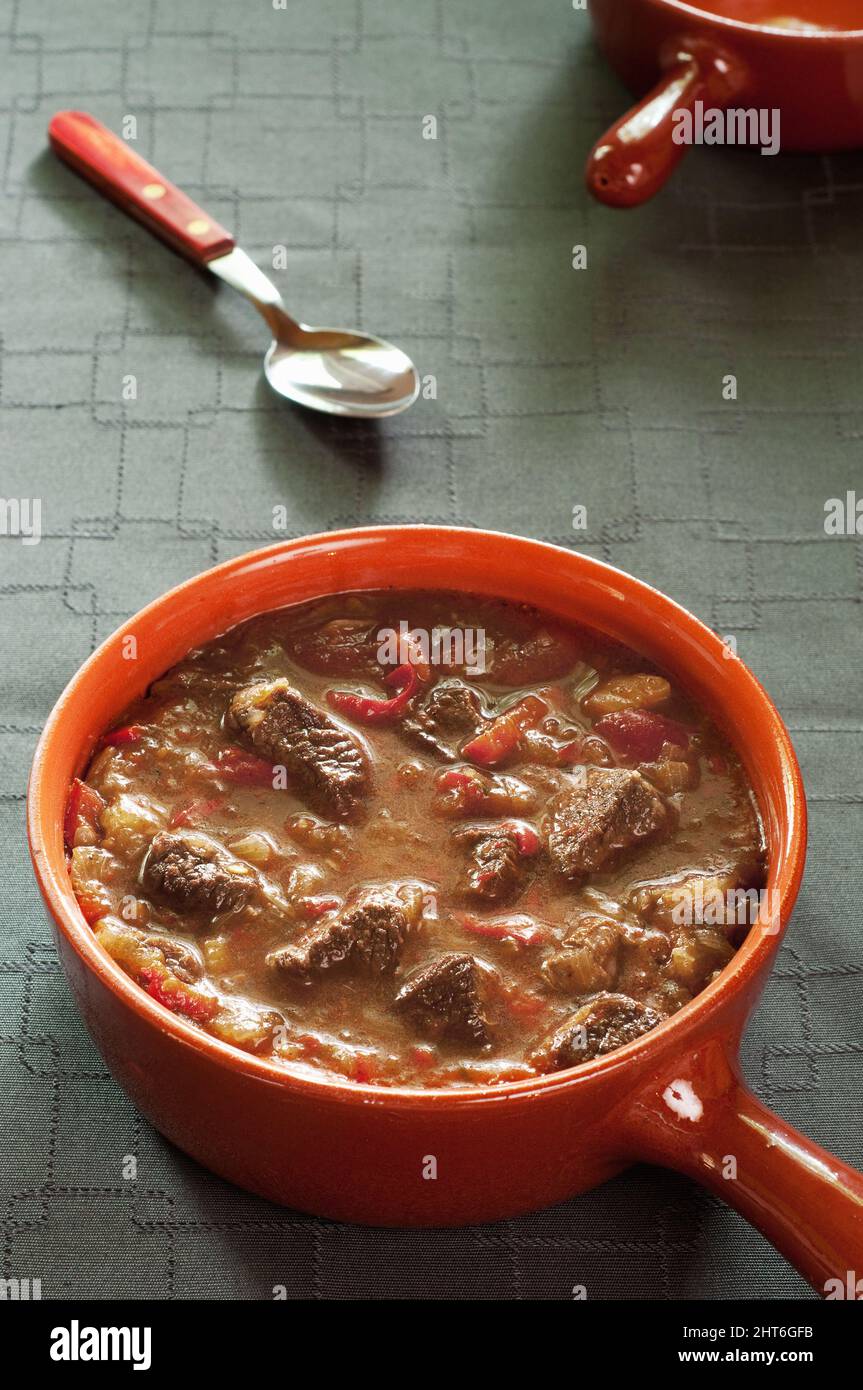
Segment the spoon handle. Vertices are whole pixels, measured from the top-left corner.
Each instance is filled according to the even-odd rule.
[[[97,189],[193,263],[202,265],[230,251],[235,245],[234,238],[180,190],[165,179],[124,141],[86,112],[64,111],[54,114],[48,128],[49,139],[56,153],[79,174],[91,182]]]

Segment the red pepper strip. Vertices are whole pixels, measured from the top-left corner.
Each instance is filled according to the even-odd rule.
[[[409,662],[396,667],[384,677],[384,684],[394,688],[400,693],[393,699],[399,699],[405,702],[415,692],[420,681],[420,676],[418,668],[415,664]]]
[[[156,969],[146,968],[139,973],[139,982],[151,996],[174,1013],[181,1015],[199,1023],[205,1023],[211,1020],[219,1010],[220,1004],[217,997],[203,994],[190,988],[181,981]]]
[[[110,731],[101,738],[98,745],[100,749],[106,747],[114,747],[134,745],[140,742],[145,732],[144,726],[134,724],[122,726]]]
[[[100,831],[100,817],[106,803],[99,793],[78,778],[73,780],[69,795],[64,820],[64,841],[70,849],[74,848],[76,832],[81,825],[86,825],[96,832]]]
[[[656,712],[638,709],[630,709],[604,715],[593,727],[593,731],[605,739],[618,755],[636,761],[651,762],[658,759],[666,742],[687,749],[690,741],[690,731],[680,723]]]
[[[497,940],[512,939],[520,946],[526,947],[536,945],[544,940],[545,934],[539,926],[531,923],[526,917],[520,916],[507,921],[496,920],[492,921],[484,921],[470,915],[463,915],[458,918],[461,927],[472,934]]]
[[[296,906],[303,916],[315,919],[321,917],[326,913],[341,907],[343,899],[335,895],[310,895],[297,900]]]
[[[539,836],[530,824],[524,821],[512,820],[501,823],[500,829],[511,833],[515,839],[519,853],[523,856],[530,856],[538,852],[540,845]]]
[[[330,691],[327,695],[328,703],[340,713],[361,723],[373,724],[390,721],[400,715],[418,688],[419,678],[416,668],[409,662],[395,668],[385,679],[384,683],[397,689],[399,693],[388,700],[382,700],[344,691]]]
[[[535,727],[548,712],[548,703],[536,696],[526,696],[496,718],[479,734],[464,746],[462,755],[483,766],[494,766],[518,749],[522,734],[527,728]]]
[[[235,747],[230,747],[219,751],[215,759],[214,770],[228,781],[238,785],[273,787],[273,765],[265,759]]]
[[[191,826],[199,823],[221,807],[224,803],[224,798],[216,798],[210,799],[200,798],[191,801],[173,810],[169,820],[169,827],[173,829],[184,826]]]

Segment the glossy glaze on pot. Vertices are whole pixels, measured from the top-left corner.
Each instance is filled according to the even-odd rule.
[[[757,1222],[816,1284],[863,1261],[863,1179],[801,1137],[782,1142],[789,1130],[770,1113],[756,1137],[739,1104],[736,1052],[740,1032],[762,989],[799,887],[805,851],[805,803],[796,760],[782,722],[757,681],[714,634],[670,600],[632,578],[586,557],[536,542],[469,530],[419,526],[370,528],[292,541],[229,562],[179,587],[132,619],[86,663],[59,701],[36,752],[29,796],[29,832],[37,876],[56,924],[63,962],[82,1013],[111,1070],[146,1116],[176,1144],[222,1175],[276,1201],[337,1218],[383,1224],[450,1224],[488,1220],[546,1205],[593,1185],[642,1155],[711,1180],[709,1164],[738,1147],[745,1159],[740,1177],[719,1190]],[[721,977],[675,1017],[621,1050],[570,1071],[493,1088],[418,1092],[287,1076],[274,1064],[236,1051],[188,1026],[141,992],[100,950],[74,902],[63,855],[62,820],[69,780],[86,762],[97,736],[147,684],[197,643],[260,611],[350,588],[451,586],[456,574],[463,589],[521,600],[609,632],[675,674],[737,746],[760,803],[770,858],[768,885],[778,895],[779,931],[754,929]],[[137,636],[139,660],[123,660],[123,636]],[[812,1172],[828,1173],[812,1206]]]

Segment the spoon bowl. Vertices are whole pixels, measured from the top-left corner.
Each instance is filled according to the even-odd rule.
[[[295,325],[301,334],[275,338],[265,356],[263,370],[273,391],[295,403],[335,415],[356,417],[371,416],[378,418],[402,412],[418,397],[419,385],[416,369],[405,353],[382,339],[346,330]]]

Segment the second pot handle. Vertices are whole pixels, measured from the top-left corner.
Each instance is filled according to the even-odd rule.
[[[701,43],[679,43],[666,50],[663,60],[663,76],[650,92],[636,105],[626,112],[595,144],[588,157],[585,173],[587,188],[600,201],[614,207],[632,207],[647,201],[662,187],[687,150],[687,144],[674,139],[680,112],[693,113],[696,102],[703,101],[713,107],[725,107],[742,84],[742,75],[735,60]]]
[[[680,1063],[678,1072],[652,1084],[635,1103],[627,1126],[638,1157],[682,1172],[698,1180],[755,1225],[824,1298],[863,1298],[863,1176],[791,1127],[755,1097],[740,1076],[734,1047],[715,1041]]]

